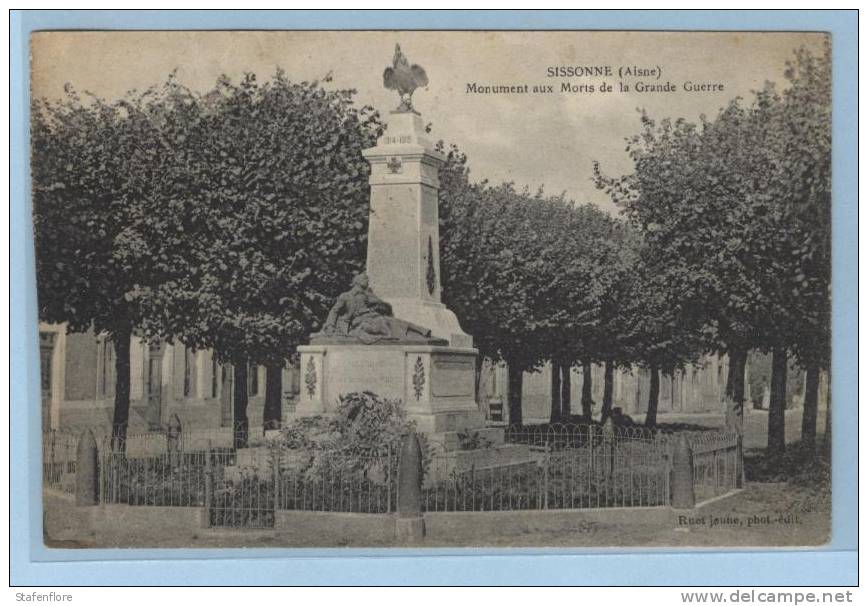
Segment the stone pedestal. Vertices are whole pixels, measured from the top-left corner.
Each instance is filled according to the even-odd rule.
[[[472,347],[472,338],[462,330],[454,313],[441,302],[438,201],[439,182],[438,171],[445,159],[427,139],[421,116],[414,112],[392,112],[387,119],[387,130],[374,147],[362,152],[371,165],[370,217],[367,256],[367,272],[373,292],[391,304],[396,317],[430,329],[433,336],[445,339],[454,347]]]
[[[335,408],[341,395],[353,392],[370,391],[382,397],[401,400],[409,416],[417,422],[417,431],[432,434],[484,427],[484,416],[475,403],[475,379],[476,349],[446,346],[384,344],[374,345],[335,344],[331,345],[312,345],[299,347],[301,380],[301,393],[295,414],[305,416],[328,413]]]

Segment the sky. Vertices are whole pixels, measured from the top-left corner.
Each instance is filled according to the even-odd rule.
[[[392,60],[396,42],[411,62],[426,69],[430,84],[413,95],[414,107],[432,127],[431,138],[456,144],[468,155],[472,178],[515,182],[519,187],[542,188],[550,194],[564,193],[579,202],[592,202],[611,212],[614,207],[592,181],[593,161],[599,161],[605,173],[615,175],[631,171],[624,140],[639,131],[639,108],[645,109],[653,118],[682,117],[695,122],[701,114],[712,116],[735,96],[747,99],[769,79],[783,87],[785,63],[801,45],[820,53],[825,35],[816,33],[662,32],[347,31],[335,32],[281,31],[191,31],[182,32],[44,32],[31,35],[31,86],[34,97],[61,98],[65,83],[111,100],[161,82],[175,69],[180,83],[200,92],[208,91],[222,73],[237,82],[244,72],[254,72],[261,81],[282,67],[291,80],[311,80],[333,75],[327,87],[357,89],[357,103],[372,105],[384,114],[398,105],[397,93],[383,89],[382,71]],[[468,83],[478,86],[553,86],[554,93],[489,94],[468,92]],[[548,67],[594,67],[613,70],[611,76],[548,77]],[[658,85],[671,82],[676,92],[636,92],[636,82]],[[563,83],[595,86],[595,93],[559,92]],[[724,90],[685,91],[684,82],[722,85]],[[619,69],[635,67],[651,71],[645,76],[619,75]],[[598,92],[603,81],[613,87],[612,93]],[[631,87],[628,92],[620,92],[619,81]]]

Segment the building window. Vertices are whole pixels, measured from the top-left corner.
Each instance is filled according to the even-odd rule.
[[[218,375],[220,368],[217,362],[217,356],[211,353],[211,397],[216,399],[217,395]]]
[[[194,368],[194,353],[190,348],[184,347],[184,378],[183,393],[184,397],[191,397],[193,394]]]
[[[258,365],[250,365],[248,371],[248,396],[257,396],[259,392],[259,380]]]
[[[216,356],[212,354],[211,377],[211,398],[218,398],[219,374],[219,367],[218,362]]]
[[[149,347],[147,343],[143,341],[141,344],[142,351],[141,355],[142,367],[142,393],[146,396],[148,395],[149,383],[150,379],[149,374]]]
[[[55,333],[44,332],[39,333],[40,340],[41,382],[41,386],[43,397],[50,397],[51,393],[51,365],[54,346]]]
[[[161,343],[157,342],[148,344],[147,369],[146,375],[147,377],[147,394],[149,398],[159,399],[161,393],[162,371],[161,367],[164,353],[163,347]]]
[[[113,343],[107,339],[102,339],[99,349],[98,386],[98,396],[105,397],[111,394],[114,386],[112,381],[114,356]]]

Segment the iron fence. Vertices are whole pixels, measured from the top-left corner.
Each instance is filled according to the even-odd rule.
[[[423,508],[427,511],[479,511],[661,506],[669,503],[670,449],[666,437],[643,429],[619,428],[609,431],[595,425],[562,424],[542,427],[509,427],[506,432],[507,443],[526,447],[525,452],[513,451],[510,464],[475,465],[471,456],[446,452],[435,455],[432,468],[439,471],[423,485]]]
[[[739,464],[739,438],[737,433],[722,431],[710,431],[708,432],[695,432],[690,435],[688,440],[691,447],[693,468],[694,492],[697,501],[702,501],[725,493],[736,488],[738,484],[741,471]]]
[[[387,514],[398,510],[399,449],[390,447],[365,452],[328,449],[290,448],[264,432],[247,448],[235,449],[236,428],[181,431],[170,430],[129,435],[122,444],[104,433],[98,440],[99,502],[146,506],[205,507],[207,525],[221,527],[271,527],[280,511],[308,511]],[[651,507],[669,505],[673,439],[669,435],[643,428],[562,424],[532,427],[511,426],[505,429],[505,445],[488,448],[449,450],[432,442],[424,450],[421,508],[430,512]],[[737,433],[710,431],[689,433],[696,499],[700,501],[727,492],[738,485],[739,445]],[[74,493],[78,435],[54,431],[43,434],[43,483]]]
[[[71,493],[75,492],[75,479],[78,441],[78,436],[70,433],[51,430],[42,434],[42,455],[43,485]]]
[[[205,506],[206,474],[209,466],[222,465],[233,462],[235,456],[234,452],[220,449],[191,452],[176,450],[165,451],[161,454],[151,454],[145,455],[120,449],[108,439],[99,445],[99,494],[101,503],[124,504],[139,506]]]
[[[389,447],[375,452],[352,452],[333,450],[298,450],[279,445],[273,445],[239,454],[235,465],[214,465],[206,480],[206,498],[209,526],[237,528],[265,528],[273,526],[277,511],[311,511],[357,513],[390,513],[396,509],[398,460],[395,450]]]
[[[281,463],[278,497],[278,509],[287,510],[326,511],[360,513],[389,513],[396,510],[397,502],[397,491],[398,461],[397,450],[387,447],[379,451],[359,453],[340,451],[328,451],[308,453],[300,456],[292,451],[285,451]]]

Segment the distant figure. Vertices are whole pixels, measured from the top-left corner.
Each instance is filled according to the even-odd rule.
[[[384,87],[389,90],[394,90],[398,92],[401,102],[396,111],[401,112],[412,112],[412,94],[417,88],[427,86],[428,78],[424,69],[416,64],[410,65],[406,57],[401,51],[400,46],[396,44],[392,67],[386,68],[383,74]]]
[[[621,407],[614,407],[612,410],[611,418],[615,426],[632,426],[635,424],[633,420],[629,415],[623,414],[623,411]]]

